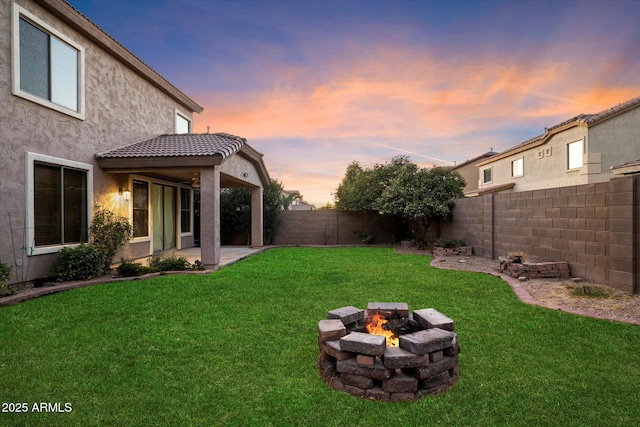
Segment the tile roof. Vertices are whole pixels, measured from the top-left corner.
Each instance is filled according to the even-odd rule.
[[[225,158],[239,150],[247,141],[243,138],[225,133],[213,133],[211,134],[170,134],[160,135],[153,138],[141,141],[122,147],[95,154],[97,158],[129,158],[152,157],[184,157],[217,156]]]

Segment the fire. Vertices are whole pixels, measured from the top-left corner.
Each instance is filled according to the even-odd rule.
[[[381,335],[386,337],[386,341],[387,347],[397,347],[399,344],[398,337],[395,336],[392,330],[385,329],[384,325],[388,323],[388,320],[381,314],[377,313],[367,322],[366,327],[369,334]]]

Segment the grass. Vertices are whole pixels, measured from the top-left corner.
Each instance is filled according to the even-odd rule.
[[[398,254],[390,248],[288,248],[269,250],[210,275],[163,276],[147,280],[107,284],[65,292],[0,309],[0,401],[11,402],[56,402],[72,404],[72,413],[0,414],[0,425],[64,426],[233,425],[313,426],[398,425],[523,426],[634,425],[640,417],[640,327],[589,318],[522,304],[503,281],[485,274],[431,269],[428,256]],[[411,309],[434,307],[455,320],[461,348],[459,382],[443,395],[427,397],[417,402],[387,403],[356,398],[328,388],[317,374],[317,324],[329,310],[350,304],[362,308],[372,301],[406,301]]]

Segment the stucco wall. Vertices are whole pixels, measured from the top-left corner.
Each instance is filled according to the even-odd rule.
[[[589,153],[601,153],[601,166],[603,174],[610,178],[610,167],[619,165],[629,161],[639,159],[640,157],[640,107],[614,117],[590,128],[589,131]]]
[[[115,196],[119,187],[126,183],[127,177],[107,175],[98,168],[94,159],[94,153],[129,144],[158,134],[174,132],[174,109],[189,113],[176,102],[82,36],[67,27],[40,7],[26,0],[18,0],[18,4],[78,44],[85,48],[85,97],[86,111],[85,120],[77,119],[11,94],[11,2],[0,1],[0,106],[0,213],[0,260],[13,263],[12,227],[20,246],[25,225],[25,161],[26,151],[94,165],[94,187],[93,202],[128,216],[127,210]],[[54,255],[30,257],[29,278],[42,277],[49,271]]]

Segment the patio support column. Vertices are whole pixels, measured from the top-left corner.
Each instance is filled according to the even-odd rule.
[[[219,167],[213,166],[211,167],[204,167],[200,169],[201,215],[200,214],[201,228],[201,255],[204,269],[214,269],[219,265],[220,261],[220,174]]]
[[[260,186],[252,188],[251,199],[251,247],[262,247],[263,245],[263,188]]]

